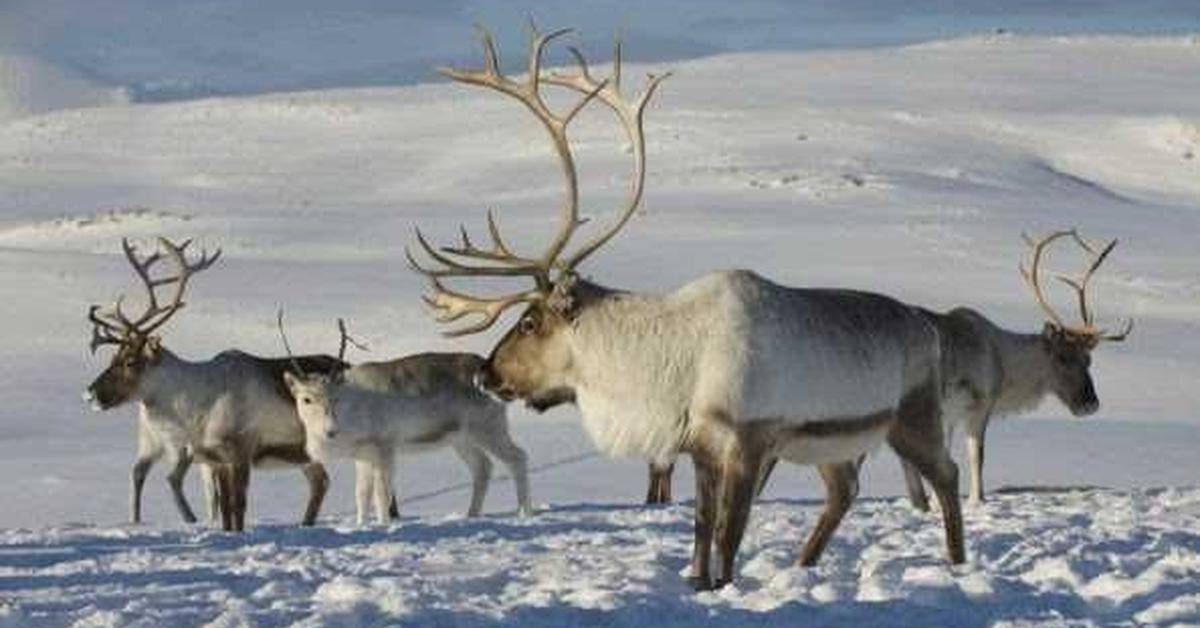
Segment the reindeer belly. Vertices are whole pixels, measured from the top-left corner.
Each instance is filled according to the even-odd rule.
[[[894,424],[895,413],[886,411],[834,422],[810,422],[795,424],[782,423],[775,441],[775,455],[796,464],[812,465],[851,461],[877,448],[885,439]]]

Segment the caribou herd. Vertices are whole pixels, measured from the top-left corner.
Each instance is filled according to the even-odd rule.
[[[363,525],[371,505],[380,523],[397,517],[393,470],[398,453],[449,447],[464,461],[473,480],[468,515],[480,514],[495,457],[511,471],[521,515],[532,515],[526,453],[510,437],[504,403],[520,399],[536,411],[572,403],[595,446],[605,454],[640,457],[651,465],[648,502],[670,501],[670,471],[677,456],[687,454],[695,467],[694,545],[688,582],[698,590],[721,587],[736,577],[735,560],[756,495],[779,460],[815,466],[828,491],[824,509],[798,559],[805,566],[815,564],[857,494],[859,467],[884,442],[901,460],[913,506],[927,510],[926,483],[938,500],[950,563],[965,561],[958,469],[949,452],[949,437],[959,425],[967,434],[970,503],[983,500],[984,437],[991,417],[1025,411],[1051,395],[1077,415],[1093,414],[1100,405],[1088,370],[1098,343],[1125,339],[1132,325],[1113,333],[1098,327],[1088,302],[1088,285],[1117,242],[1097,245],[1070,229],[1027,240],[1030,258],[1019,269],[1048,320],[1040,333],[1009,332],[966,307],[940,313],[868,291],[787,287],[749,270],[715,271],[661,295],[628,292],[583,278],[579,266],[625,227],[640,205],[645,181],[644,112],[666,74],[650,76],[640,95],[628,100],[622,90],[620,46],[608,77],[597,78],[578,49],[568,48],[577,64],[572,71],[542,68],[545,50],[567,30],[544,34],[533,32],[524,76],[504,75],[492,37],[484,30],[482,69],[442,69],[451,80],[494,90],[516,101],[542,125],[561,164],[566,189],[555,233],[539,255],[520,255],[506,242],[491,211],[487,215],[488,243],[479,245],[465,233],[455,245],[436,247],[417,229],[414,250],[404,250],[409,267],[428,278],[431,290],[424,298],[438,323],[468,322],[444,333],[455,337],[488,330],[514,305],[525,309],[486,358],[466,353],[428,353],[352,366],[344,357],[349,338],[342,320],[339,355],[292,355],[280,311],[278,327],[286,354],[268,359],[229,349],[206,361],[188,361],[165,348],[162,327],[181,311],[190,279],[216,265],[221,252],[189,251],[190,243],[160,238],[149,255],[123,240],[123,252],[146,292],[143,312],[128,314],[122,302],[88,308],[93,350],[114,344],[111,362],[84,394],[101,411],[133,403],[138,409],[138,457],[132,469],[131,519],[140,521],[142,487],[150,467],[165,455],[171,468],[168,479],[179,512],[188,523],[196,520],[181,485],[191,463],[202,465],[209,516],[231,532],[244,529],[251,469],[275,465],[299,466],[310,488],[302,524],[314,525],[330,482],[324,464],[333,456],[355,460],[357,519]],[[628,141],[632,164],[629,191],[606,226],[580,243],[579,188],[569,128],[580,112],[597,101],[616,117]],[[1079,276],[1056,275],[1077,292],[1080,320],[1072,324],[1052,308],[1044,292],[1043,254],[1054,244],[1078,246],[1091,260]],[[526,290],[501,296],[476,297],[446,284],[467,278],[528,279]],[[544,95],[548,86],[576,95],[568,107],[552,108]]]

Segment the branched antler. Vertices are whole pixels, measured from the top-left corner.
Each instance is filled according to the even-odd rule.
[[[338,358],[338,362],[344,362],[345,353],[348,344],[353,346],[360,351],[369,351],[369,347],[349,336],[344,319],[338,317],[337,322],[340,336]]]
[[[434,249],[417,230],[417,242],[428,257],[440,264],[441,268],[425,268],[405,249],[411,268],[430,278],[433,294],[425,300],[434,308],[438,322],[451,322],[473,313],[481,319],[475,324],[445,334],[455,336],[478,332],[489,328],[504,310],[519,303],[545,300],[553,291],[555,270],[560,276],[573,273],[578,264],[610,239],[625,225],[640,203],[645,180],[643,118],[645,107],[658,85],[667,75],[651,76],[647,87],[636,101],[629,103],[620,94],[621,55],[619,41],[616,48],[613,75],[598,81],[590,75],[584,56],[577,48],[569,48],[579,67],[578,74],[542,73],[543,55],[548,44],[571,31],[564,29],[542,34],[531,22],[526,78],[518,80],[502,74],[494,39],[486,29],[480,29],[484,56],[484,68],[475,70],[439,68],[440,72],[456,81],[488,88],[505,94],[523,104],[538,120],[547,132],[561,164],[565,185],[558,230],[540,256],[533,258],[517,256],[505,242],[491,212],[486,216],[492,246],[485,249],[475,245],[463,227],[460,246]],[[559,260],[580,224],[578,180],[574,157],[567,134],[568,126],[585,107],[594,100],[600,100],[617,114],[633,147],[635,169],[627,201],[610,227],[587,242],[566,261]],[[529,276],[535,281],[536,289],[496,298],[479,298],[446,289],[439,279],[472,276]],[[541,90],[544,84],[567,88],[580,94],[580,98],[560,114],[548,108]]]
[[[160,250],[140,259],[135,248],[126,237],[122,239],[122,248],[126,258],[141,281],[147,293],[145,310],[135,319],[131,319],[122,309],[124,296],[119,297],[107,312],[95,304],[89,308],[88,319],[93,325],[92,351],[102,344],[120,344],[134,337],[147,337],[166,322],[185,305],[183,299],[189,280],[193,275],[210,267],[218,260],[221,254],[220,248],[210,255],[205,249],[197,260],[190,262],[187,256],[187,247],[192,243],[190,239],[178,245],[163,237],[158,237]],[[174,265],[174,274],[156,277],[151,273],[153,266],[163,259],[169,259]],[[157,290],[163,287],[173,285],[175,289],[167,305],[160,305]]]
[[[1057,231],[1036,240],[1023,233],[1023,237],[1032,250],[1032,262],[1028,271],[1023,264],[1019,267],[1022,274],[1032,289],[1037,301],[1053,323],[1060,328],[1082,336],[1087,336],[1097,340],[1121,341],[1125,339],[1132,330],[1133,323],[1132,319],[1127,320],[1120,332],[1112,334],[1096,326],[1094,311],[1088,304],[1087,291],[1090,282],[1095,273],[1116,246],[1118,240],[1114,239],[1102,247],[1098,248],[1081,237],[1075,229]],[[1056,274],[1055,278],[1072,288],[1076,293],[1081,323],[1077,325],[1067,325],[1049,304],[1040,281],[1041,272],[1040,267],[1042,257],[1049,244],[1069,235],[1092,259],[1088,267],[1079,277],[1072,277],[1062,274]]]

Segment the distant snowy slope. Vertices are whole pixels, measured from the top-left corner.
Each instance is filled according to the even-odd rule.
[[[914,0],[899,5],[887,0],[832,2],[825,0],[707,0],[642,2],[637,0],[529,0],[519,3],[478,0],[407,0],[399,3],[376,0],[207,0],[191,2],[176,0],[10,0],[0,4],[0,47],[31,55],[127,89],[137,100],[154,101],[186,99],[214,95],[426,82],[433,64],[462,63],[475,58],[474,23],[493,26],[503,49],[520,47],[529,15],[547,27],[575,26],[587,31],[594,55],[607,55],[611,33],[619,33],[632,44],[627,53],[642,61],[678,60],[727,52],[835,48],[892,45],[1002,30],[1040,34],[1086,33],[1181,34],[1200,29],[1200,8],[1191,0],[1155,0],[1133,3],[1106,0],[1072,0],[1068,5],[1017,0]]]
[[[72,72],[32,57],[0,52],[0,122],[16,117],[61,109],[114,105],[126,103],[129,99],[123,89],[99,85]]]

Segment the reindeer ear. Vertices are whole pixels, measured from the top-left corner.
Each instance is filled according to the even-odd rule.
[[[1044,324],[1042,332],[1042,336],[1047,339],[1053,339],[1059,336],[1061,332],[1061,328],[1051,322],[1046,321]]]
[[[292,372],[285,370],[283,373],[283,379],[285,383],[290,390],[294,392],[300,383],[299,380]]]
[[[577,277],[572,273],[568,273],[559,278],[554,284],[552,291],[546,300],[546,305],[555,313],[568,321],[573,320],[578,310],[578,298],[576,294],[576,285]]]
[[[161,338],[157,336],[149,336],[143,344],[142,350],[144,358],[152,363],[156,363],[161,356],[162,349]]]

